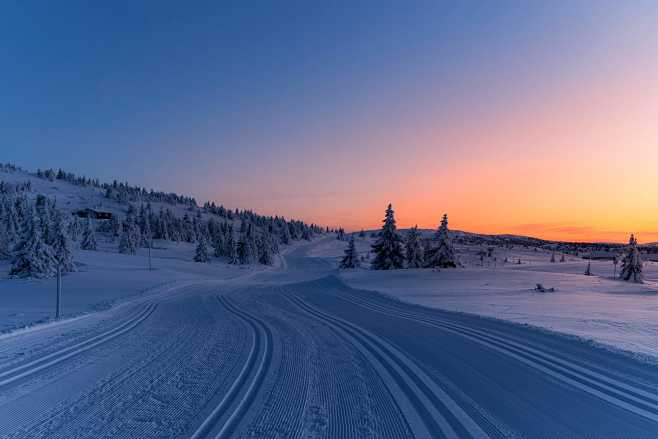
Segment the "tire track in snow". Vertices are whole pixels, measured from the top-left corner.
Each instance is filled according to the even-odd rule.
[[[94,437],[133,438],[183,437],[190,430],[189,421],[205,404],[209,395],[216,394],[230,385],[229,377],[242,366],[237,354],[227,354],[227,348],[236,343],[249,345],[250,334],[245,332],[241,320],[234,318],[213,296],[210,301],[186,303],[188,312],[181,312],[181,306],[161,306],[156,319],[148,320],[149,332],[130,335],[138,338],[132,346],[138,353],[134,360],[99,380],[97,385],[72,400],[64,401],[54,410],[45,411],[38,424],[23,427],[10,437],[49,438]]]
[[[337,335],[336,330],[314,317],[301,312],[284,297],[285,288],[277,288],[258,298],[258,303],[267,302],[268,322],[278,322],[276,333],[282,348],[282,360],[278,370],[285,372],[276,376],[262,405],[263,410],[249,427],[240,437],[283,437],[292,439],[349,438],[411,438],[409,427],[380,377],[360,351]]]
[[[417,438],[435,438],[439,435],[449,438],[467,437],[480,438],[490,438],[489,434],[470,418],[463,409],[407,356],[389,343],[366,330],[345,320],[325,313],[306,303],[297,297],[286,295],[289,300],[305,312],[335,328],[355,345],[371,362],[380,375]]]
[[[229,311],[245,322],[252,332],[252,343],[249,355],[237,378],[222,399],[192,435],[190,439],[199,439],[211,437],[216,439],[229,438],[251,405],[264,379],[272,354],[272,341],[273,337],[270,329],[263,321],[234,307],[226,298],[219,296],[218,301]],[[228,416],[217,433],[213,433],[219,423],[225,416]],[[240,399],[240,390],[246,386],[247,386]],[[229,413],[230,407],[237,404]]]
[[[570,361],[544,351],[538,346],[520,342],[501,333],[491,334],[465,325],[418,312],[405,311],[399,307],[348,294],[339,296],[344,300],[358,306],[396,318],[402,318],[454,333],[515,359],[570,386],[586,392],[618,407],[654,422],[658,422],[658,395]]]
[[[148,304],[145,309],[132,318],[113,328],[100,334],[69,346],[64,347],[41,357],[11,367],[0,372],[0,389],[17,381],[35,374],[38,372],[56,365],[68,359],[78,355],[116,338],[133,329],[149,317],[154,311],[157,305]]]

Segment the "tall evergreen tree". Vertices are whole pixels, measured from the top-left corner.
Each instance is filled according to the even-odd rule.
[[[194,259],[195,262],[206,263],[210,263],[210,257],[208,248],[206,240],[204,235],[201,233],[198,239]]]
[[[120,237],[119,244],[119,252],[123,254],[135,254],[137,250],[138,244],[138,240],[136,231],[136,227],[133,215],[128,215],[126,219],[123,224],[123,229]]]
[[[228,263],[231,264],[239,264],[240,260],[238,252],[238,246],[234,239],[232,235],[231,235],[229,240],[227,240],[227,248],[229,252],[227,256],[228,258]]]
[[[444,214],[435,236],[435,240],[437,244],[436,248],[432,249],[429,259],[426,262],[428,267],[436,268],[448,268],[457,266],[457,261],[455,253],[449,234],[447,214]]]
[[[83,232],[82,240],[80,244],[80,248],[84,250],[97,250],[97,244],[95,235],[95,231],[91,223],[91,219],[87,218]]]
[[[150,217],[146,216],[143,226],[142,235],[143,246],[146,248],[151,248],[152,246],[153,233],[151,227],[151,222]]]
[[[372,268],[376,270],[386,270],[403,268],[404,262],[404,257],[402,251],[402,240],[397,232],[393,209],[391,204],[389,204],[386,211],[380,236],[372,247],[375,257],[372,263]]]
[[[340,269],[351,269],[358,268],[360,265],[359,255],[358,255],[355,244],[354,235],[351,235],[349,242],[344,255],[340,263]]]
[[[637,245],[637,241],[633,234],[631,235],[627,249],[622,261],[622,265],[620,274],[620,278],[624,280],[639,283],[643,283],[643,262]]]
[[[45,278],[52,277],[55,273],[55,259],[51,247],[46,244],[43,240],[41,227],[41,223],[35,211],[31,210],[26,218],[21,240],[16,247],[10,271],[10,275],[20,277],[28,277]]]
[[[273,256],[272,245],[269,238],[269,235],[263,235],[258,241],[258,263],[265,265],[273,265]]]
[[[70,244],[70,241],[68,237],[61,212],[59,210],[55,216],[53,227],[54,237],[54,241],[52,247],[56,264],[59,266],[62,272],[70,272],[75,271],[75,266],[73,262],[73,255]]]
[[[10,259],[11,253],[12,243],[10,242],[8,233],[6,227],[2,224],[0,224],[0,260],[5,259]]]
[[[420,238],[421,236],[416,225],[410,229],[407,233],[405,244],[405,249],[408,268],[420,268],[424,266],[424,254]]]

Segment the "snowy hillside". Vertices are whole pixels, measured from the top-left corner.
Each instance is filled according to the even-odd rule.
[[[56,293],[55,234],[59,233],[68,243],[68,261],[63,266],[63,316],[72,316],[89,311],[103,309],[120,300],[147,294],[163,285],[195,279],[220,278],[225,279],[278,266],[282,262],[277,253],[321,232],[318,227],[277,217],[264,217],[249,211],[232,211],[210,204],[198,208],[192,199],[172,194],[163,194],[114,183],[108,185],[60,172],[50,171],[31,173],[10,165],[0,165],[0,293],[3,298],[0,307],[0,333],[26,325],[47,321],[53,317]],[[109,213],[112,219],[82,219],[76,214],[83,209]]]

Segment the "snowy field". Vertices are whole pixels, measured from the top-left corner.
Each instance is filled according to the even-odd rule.
[[[511,263],[494,267],[491,263],[484,267],[473,266],[480,262],[472,260],[470,266],[454,270],[400,270],[387,272],[366,270],[344,271],[340,276],[353,288],[378,291],[395,298],[416,304],[441,309],[471,313],[498,318],[573,335],[605,345],[658,359],[658,263],[645,261],[644,267],[646,280],[642,286],[613,279],[613,264],[608,261],[592,261],[592,276],[583,276],[588,261],[570,255],[564,263],[550,263],[550,253],[524,249],[517,249],[506,253]],[[346,243],[338,241],[326,241],[311,251],[311,255],[339,258]],[[372,241],[368,239],[356,239],[358,252],[365,255]],[[533,290],[537,282],[557,290],[553,293],[539,293]],[[522,259],[522,265],[514,264],[518,259]],[[497,260],[504,260],[502,254]]]
[[[228,279],[245,276],[278,266],[280,259],[276,257],[274,267],[229,265],[215,261],[209,265],[192,262],[195,249],[193,244],[155,241],[152,253],[152,271],[148,270],[147,249],[139,249],[137,255],[125,255],[116,253],[116,244],[99,242],[99,251],[74,250],[74,259],[79,270],[63,276],[62,316],[71,317],[92,311],[105,310],[114,304],[159,292],[164,288],[194,280],[215,279]],[[29,325],[46,322],[54,318],[56,291],[56,279],[10,279],[4,276],[0,281],[0,294],[2,301],[0,308],[0,332],[5,332]],[[1,261],[0,272],[7,273],[9,265],[7,261]]]

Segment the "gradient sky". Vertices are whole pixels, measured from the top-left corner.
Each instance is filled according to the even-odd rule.
[[[29,168],[58,167],[107,180],[118,179],[153,188],[192,194],[200,201],[211,199],[230,207],[248,208],[353,229],[378,227],[386,204],[393,201],[399,226],[435,227],[443,211],[449,213],[452,228],[488,233],[520,233],[554,239],[624,241],[634,231],[644,243],[658,238],[658,1],[546,1],[374,2],[118,2],[5,2],[0,19],[0,159]]]

